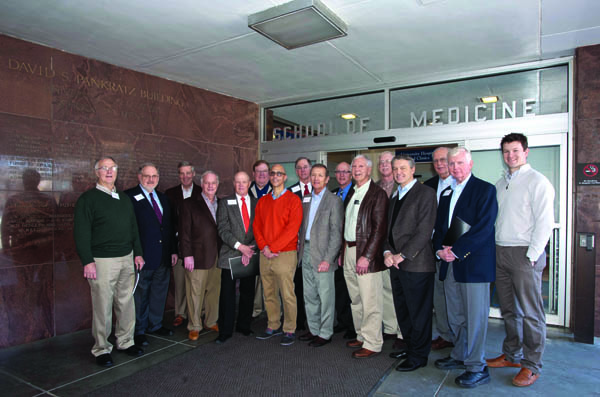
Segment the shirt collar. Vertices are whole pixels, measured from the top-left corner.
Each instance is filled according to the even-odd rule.
[[[96,187],[97,189],[101,191],[110,195],[112,195],[112,193],[116,192],[116,188],[114,185],[112,190],[110,190],[103,186],[98,183],[97,182]]]
[[[249,200],[249,196],[247,193],[245,196],[240,196],[239,194],[235,193],[237,200],[239,200],[241,203],[241,198],[243,197],[247,203],[248,201],[249,203],[250,198]]]
[[[154,192],[154,189],[153,192],[148,192],[140,183],[139,186],[145,194],[147,196],[151,195],[149,194]]]
[[[315,194],[314,189],[312,190],[311,194],[313,197],[314,198],[318,197],[320,199],[322,198],[326,189],[324,187],[324,190],[323,188],[319,194]]]
[[[452,179],[452,183],[451,186],[453,191],[459,188],[462,190],[472,176],[472,173],[470,173],[465,179],[462,183],[458,184],[455,178]]]
[[[271,194],[274,200],[282,196],[287,190],[288,189],[284,187],[284,189],[282,191],[279,195],[280,196],[275,196],[275,191],[273,190],[272,189]]]
[[[508,182],[509,181],[518,176],[520,172],[524,172],[530,169],[531,169],[531,167],[529,163],[525,163],[527,164],[522,165],[519,169],[511,174],[509,170],[506,170],[505,173],[505,178]]]
[[[367,190],[370,186],[372,179],[369,179],[367,182],[360,187],[357,186],[359,185],[354,184],[355,193],[361,192]]]
[[[205,201],[206,201],[214,205],[215,204],[217,200],[216,196],[215,194],[214,201],[211,201],[204,193],[203,191],[201,194]]]
[[[403,188],[399,184],[397,190],[398,194],[400,194],[403,192],[407,192],[414,186],[417,181],[417,180],[415,177],[412,181]]]

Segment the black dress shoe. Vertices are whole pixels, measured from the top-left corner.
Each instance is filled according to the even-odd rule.
[[[105,353],[96,357],[96,363],[100,366],[105,367],[109,367],[113,366],[113,363],[111,355],[109,353]]]
[[[456,384],[462,387],[469,388],[473,388],[490,382],[491,378],[488,371],[487,365],[482,371],[478,372],[473,372],[467,371],[462,374],[455,379]]]
[[[173,331],[170,329],[163,327],[160,328],[152,332],[151,333],[151,334],[155,334],[161,336],[171,336],[173,335]]]
[[[121,350],[117,350],[124,353],[125,353],[130,356],[135,357],[136,357],[140,356],[144,354],[144,352],[142,349],[135,345],[133,345],[126,349]]]
[[[136,346],[148,346],[149,344],[149,343],[145,335],[144,334],[134,335],[134,342]]]
[[[224,344],[230,337],[231,336],[219,335],[215,341],[216,344]]]
[[[303,341],[313,341],[317,336],[312,334],[311,332],[308,332],[303,334],[298,337],[298,340]]]
[[[336,325],[334,328],[334,333],[340,333],[347,330],[347,327],[339,325]]]
[[[331,337],[330,339],[326,339],[316,336],[309,344],[309,346],[314,347],[321,347],[331,342]]]
[[[344,339],[356,339],[357,335],[355,331],[349,329],[348,331],[347,329],[343,336]]]
[[[466,368],[463,361],[456,360],[449,356],[445,358],[436,360],[434,364],[436,368],[444,370],[457,369],[464,369]]]
[[[406,358],[401,364],[396,367],[396,370],[402,372],[408,372],[413,371],[419,368],[427,366],[426,365],[426,363],[418,363],[413,361],[409,358]]]
[[[401,359],[407,357],[408,354],[407,351],[397,351],[395,352],[391,352],[389,355],[390,358],[397,359]]]

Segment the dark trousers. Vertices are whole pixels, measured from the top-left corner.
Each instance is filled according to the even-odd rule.
[[[156,269],[150,270],[142,269],[140,273],[140,278],[134,295],[136,318],[135,335],[145,334],[145,332],[152,332],[157,330],[162,327],[162,323],[170,279],[170,266],[162,265]]]
[[[354,326],[351,309],[351,302],[343,272],[343,267],[339,267],[334,271],[335,294],[335,307],[337,315],[337,325],[351,331],[354,331]]]
[[[409,272],[392,267],[390,273],[395,310],[401,332],[408,347],[408,359],[419,364],[426,364],[431,349],[433,296],[434,286],[434,273]]]
[[[237,279],[232,279],[230,269],[222,269],[221,276],[221,285],[219,301],[219,316],[218,320],[219,334],[223,336],[231,337],[233,333],[234,327],[236,304],[236,285]],[[255,285],[255,276],[240,278],[239,290],[240,294],[236,329],[241,332],[245,332],[250,331],[254,299]]]
[[[302,269],[301,267],[297,267],[294,277],[294,291],[296,296],[297,302],[297,309],[296,330],[306,330],[306,315],[304,299],[304,294]]]

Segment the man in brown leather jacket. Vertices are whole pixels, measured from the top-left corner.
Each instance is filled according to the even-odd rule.
[[[357,339],[348,342],[346,346],[360,349],[353,352],[352,357],[357,358],[366,358],[374,356],[380,352],[383,344],[382,327],[383,298],[381,292],[383,287],[381,271],[386,269],[382,254],[384,241],[387,235],[387,221],[388,197],[384,190],[371,181],[372,161],[362,155],[357,155],[352,162],[352,175],[355,182],[355,192],[345,211],[344,244],[344,275],[352,303],[351,306],[353,319],[357,335]]]

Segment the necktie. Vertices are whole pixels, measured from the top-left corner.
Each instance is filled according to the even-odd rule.
[[[306,183],[305,186],[303,196],[306,196],[310,194],[309,189],[308,191],[308,186]]]
[[[247,207],[245,203],[245,198],[243,197],[241,198],[242,204],[242,216],[246,233],[248,232],[249,227],[250,223],[250,219]]]
[[[150,193],[151,202],[155,213],[157,217],[160,224],[162,224],[162,214],[158,205],[154,198],[154,197],[153,193]]]

